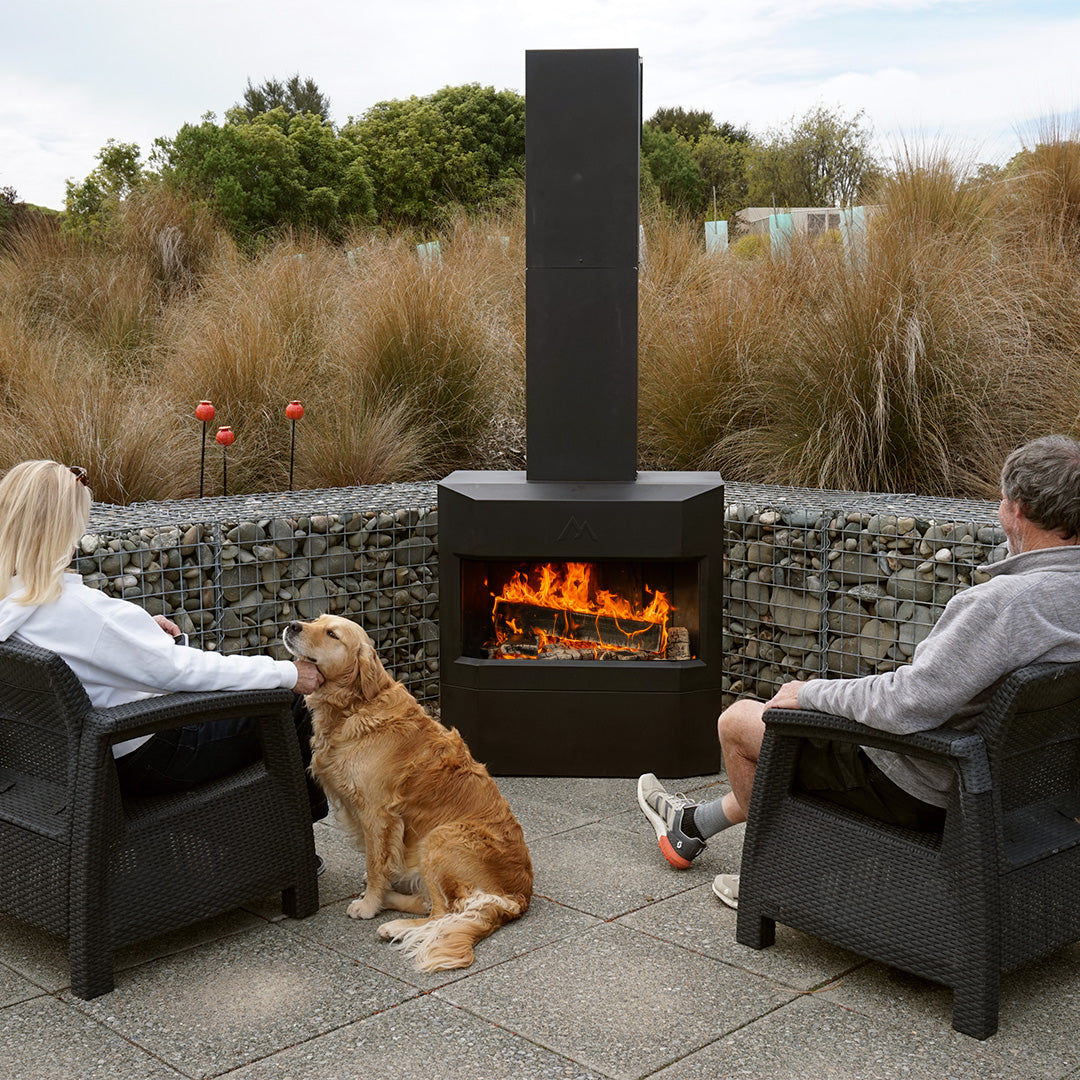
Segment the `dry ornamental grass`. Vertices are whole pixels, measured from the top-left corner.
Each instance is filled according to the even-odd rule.
[[[204,211],[159,188],[130,199],[111,227],[89,240],[43,225],[20,232],[0,252],[0,468],[39,455],[93,466],[96,498],[117,503],[188,496],[198,492],[200,427],[193,414],[199,399],[214,401],[217,424],[231,424],[238,438],[229,452],[229,493],[281,490],[288,484],[290,428],[283,407],[300,398],[294,486],[311,488],[438,477],[458,467],[521,467],[524,447],[524,211],[521,205],[501,216],[452,219],[439,236],[440,259],[419,259],[414,236],[369,231],[336,246],[316,237],[267,237],[252,255],[242,254]],[[759,245],[744,255],[707,255],[700,226],[648,215],[640,280],[640,443],[642,468],[716,469],[732,480],[961,496],[993,496],[999,462],[1010,447],[1045,431],[1080,431],[1080,140],[1057,130],[1045,134],[1010,174],[991,183],[972,183],[943,151],[905,151],[882,186],[859,259],[849,258],[836,237],[797,240],[783,257]],[[220,492],[220,461],[208,454],[207,494]]]

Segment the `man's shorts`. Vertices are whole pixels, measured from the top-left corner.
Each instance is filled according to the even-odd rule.
[[[796,785],[798,789],[830,802],[858,811],[881,821],[923,831],[940,831],[944,822],[944,809],[922,801],[898,786],[885,775],[857,744],[823,739],[811,739],[803,742],[796,768]]]

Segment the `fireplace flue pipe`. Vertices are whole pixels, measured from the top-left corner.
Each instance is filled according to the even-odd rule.
[[[639,172],[641,120],[641,64],[637,49],[527,51],[526,56],[526,266],[527,311],[526,320],[527,476],[529,481],[633,482],[637,476]]]

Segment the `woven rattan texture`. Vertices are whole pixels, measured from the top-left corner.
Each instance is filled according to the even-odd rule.
[[[975,734],[942,729],[913,736],[890,735],[841,718],[797,710],[774,710],[767,714],[767,732],[756,774],[744,845],[737,935],[740,942],[758,949],[772,943],[776,920],[861,954],[952,987],[954,994],[953,1027],[981,1039],[997,1029],[999,982],[1002,972],[1080,938],[1080,684],[1080,664],[1040,665],[1014,672],[996,692]],[[793,775],[802,738],[840,738],[946,762],[955,777],[942,834],[918,833],[886,825],[793,791]]]
[[[17,641],[0,642],[0,798],[0,910],[69,939],[72,988],[77,997],[90,998],[112,989],[112,952],[120,946],[214,915],[279,890],[287,913],[300,918],[317,910],[314,850],[309,806],[291,712],[292,693],[283,690],[167,695],[111,709],[94,710],[71,670],[56,655]],[[257,720],[264,758],[245,769],[184,794],[138,799],[122,798],[110,746],[123,738],[207,719],[244,715]]]

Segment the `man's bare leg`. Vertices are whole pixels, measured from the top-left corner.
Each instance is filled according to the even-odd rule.
[[[765,731],[765,725],[762,718],[767,703],[748,699],[740,699],[727,708],[718,718],[718,730],[724,765],[732,790],[723,797],[722,805],[725,816],[732,823],[744,822],[747,816],[757,763]]]

